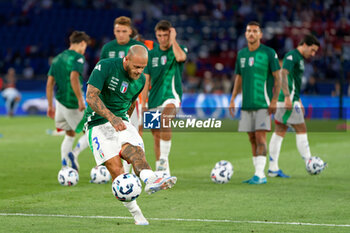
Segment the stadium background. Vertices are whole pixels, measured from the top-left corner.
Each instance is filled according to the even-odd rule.
[[[305,72],[302,89],[302,98],[308,109],[313,109],[313,114],[308,113],[310,117],[325,118],[348,118],[347,110],[350,106],[350,84],[350,5],[348,0],[302,1],[270,0],[266,2],[247,0],[232,1],[214,0],[204,0],[194,3],[186,1],[174,1],[100,0],[60,1],[44,0],[20,0],[6,1],[0,0],[0,77],[6,79],[8,68],[13,67],[16,71],[17,87],[22,94],[22,99],[17,114],[28,114],[31,103],[26,101],[35,98],[45,97],[46,74],[53,57],[68,47],[68,36],[74,30],[85,30],[93,39],[85,54],[87,61],[84,74],[85,82],[99,58],[100,50],[105,43],[114,39],[113,30],[113,22],[116,17],[123,15],[131,17],[135,27],[144,38],[156,41],[153,28],[160,19],[170,20],[176,28],[179,42],[190,49],[184,72],[183,85],[185,94],[183,107],[227,107],[234,80],[234,67],[237,51],[245,46],[244,32],[246,23],[252,20],[256,20],[262,23],[264,35],[262,42],[275,49],[281,60],[286,52],[294,48],[305,33],[312,33],[317,36],[321,43],[321,48],[312,62],[306,62]],[[42,106],[42,110],[30,108],[32,113],[45,113],[45,99],[41,100],[33,106]],[[0,98],[0,114],[5,114],[4,101]],[[317,114],[316,108],[322,108]],[[199,104],[198,99],[202,100],[206,99]]]

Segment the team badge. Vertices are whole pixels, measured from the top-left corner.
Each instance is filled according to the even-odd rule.
[[[249,57],[249,66],[253,66],[254,64],[254,57]]]
[[[108,55],[110,59],[111,58],[114,58],[115,56],[115,51],[110,51]]]
[[[118,56],[120,58],[124,58],[125,56],[125,52],[123,51],[119,51]]]
[[[167,58],[164,54],[161,58],[161,64],[164,65],[165,65],[167,61]]]
[[[125,93],[127,90],[128,86],[128,82],[123,81],[121,85],[120,91],[122,92],[120,93]]]

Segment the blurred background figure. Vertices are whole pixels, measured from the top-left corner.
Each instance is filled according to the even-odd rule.
[[[6,105],[6,110],[7,114],[9,117],[13,117],[16,112],[19,103],[21,99],[21,95],[19,91],[16,88],[16,72],[14,68],[9,68],[7,74],[5,75],[5,79],[3,84],[4,88],[1,95],[5,99]]]

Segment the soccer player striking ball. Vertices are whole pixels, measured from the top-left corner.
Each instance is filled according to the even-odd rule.
[[[266,132],[271,129],[270,114],[275,112],[278,96],[280,89],[280,68],[276,52],[271,48],[260,43],[262,36],[262,32],[259,23],[253,21],[247,24],[245,36],[249,46],[239,51],[236,62],[236,76],[235,83],[229,107],[231,115],[235,116],[235,105],[234,100],[238,93],[242,92],[242,105],[241,118],[239,122],[239,130],[248,133],[253,155],[253,162],[255,169],[255,173],[253,177],[243,183],[256,184],[263,184],[267,182],[264,170],[266,163]],[[273,96],[271,102],[270,99],[273,91]]]
[[[88,104],[87,115],[87,124],[89,131],[89,143],[90,147],[93,152],[97,165],[105,164],[111,175],[113,180],[119,175],[124,173],[121,158],[132,164],[136,175],[146,184],[145,191],[150,194],[163,189],[171,188],[176,182],[176,177],[157,178],[146,160],[144,153],[144,145],[142,139],[138,133],[136,128],[129,123],[127,114],[133,111],[134,106],[134,102],[143,88],[145,83],[145,79],[143,71],[147,64],[148,56],[148,52],[146,48],[140,45],[135,45],[130,47],[127,56],[123,58],[114,58],[101,60],[95,67],[88,81],[87,94],[86,100]],[[134,218],[137,225],[148,225],[148,221],[144,217],[135,200],[130,202],[123,202]]]
[[[132,45],[140,45],[145,46],[140,42],[131,38],[132,32],[132,23],[130,18],[125,16],[120,16],[114,20],[114,34],[116,39],[105,44],[102,49],[101,53],[100,60],[107,58],[113,58],[117,57],[120,58],[124,58],[127,53],[129,49]],[[137,109],[131,113],[130,118],[134,126],[138,124],[138,117],[136,110],[139,110]],[[125,172],[130,172],[131,165],[124,161],[123,164]],[[138,99],[135,103],[137,106],[140,104]]]
[[[77,159],[80,152],[88,146],[86,135],[81,136],[75,148],[73,150],[73,145],[75,137],[75,133],[81,132],[85,121],[83,118],[84,116],[85,104],[82,92],[82,85],[83,81],[82,74],[85,61],[84,54],[90,37],[84,32],[80,31],[74,31],[69,38],[70,42],[70,47],[55,57],[48,73],[48,77],[46,89],[46,93],[48,102],[48,107],[47,114],[50,118],[55,119],[56,128],[65,130],[66,134],[61,146],[61,158],[62,166],[67,166],[68,161],[70,160],[72,168],[79,170],[79,165]],[[57,84],[55,108],[53,105],[54,85]]]
[[[270,141],[269,148],[270,159],[269,166],[268,175],[272,177],[290,177],[284,175],[278,167],[278,160],[283,139],[288,128],[287,124],[290,125],[296,130],[296,142],[298,150],[305,162],[307,162],[311,156],[307,135],[307,131],[304,119],[304,113],[302,104],[300,98],[300,92],[302,77],[304,69],[304,58],[307,59],[314,56],[319,48],[320,44],[318,40],[312,35],[306,35],[300,42],[297,48],[287,53],[284,58],[281,72],[282,80],[282,90],[279,96],[275,118],[275,131],[272,136]]]
[[[158,110],[162,112],[161,118],[161,122],[170,122],[175,116],[177,110],[180,106],[182,95],[182,86],[181,79],[184,63],[187,57],[187,48],[180,46],[176,40],[176,30],[172,26],[170,22],[162,19],[155,27],[155,34],[159,45],[155,45],[153,49],[149,53],[149,58],[147,66],[145,70],[146,82],[144,90],[142,94],[142,99],[146,100],[148,96],[148,108],[151,110]],[[163,171],[169,175],[170,175],[169,163],[169,159],[168,159],[171,147],[171,139],[172,135],[171,128],[152,129],[152,133],[154,138],[154,144],[156,160],[156,171]],[[146,101],[142,101],[142,105],[145,110],[146,107]]]

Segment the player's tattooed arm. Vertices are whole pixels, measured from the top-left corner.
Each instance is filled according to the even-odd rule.
[[[141,170],[146,169],[151,169],[145,158],[144,152],[141,147],[128,144],[124,144],[123,147],[121,155],[122,158],[133,165],[134,170],[136,175],[139,176]]]
[[[127,113],[129,116],[129,118],[132,114],[134,110],[136,105],[136,101],[134,101],[131,105],[127,112]]]
[[[273,94],[272,100],[275,100],[277,103],[278,98],[281,88],[281,79],[280,70],[273,72],[274,79],[274,83]]]
[[[290,99],[290,94],[288,86],[288,77],[289,71],[285,69],[283,69],[281,70],[282,86],[282,91],[285,97],[285,107],[288,111],[289,110],[292,108],[292,103]]]
[[[121,118],[114,115],[105,105],[102,101],[99,96],[101,92],[99,89],[89,84],[87,88],[86,99],[86,100],[88,104],[91,108],[94,111],[99,115],[107,119],[117,131],[120,131],[126,129],[126,127]]]
[[[290,95],[289,89],[288,86],[288,74],[289,74],[288,70],[284,69],[282,69],[281,72],[282,83],[281,87],[284,95],[285,97],[289,97]]]

